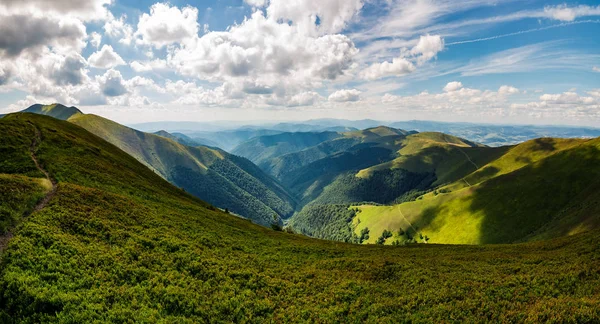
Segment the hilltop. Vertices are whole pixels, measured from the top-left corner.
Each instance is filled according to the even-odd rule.
[[[455,246],[417,245],[409,247],[364,246],[317,240],[298,235],[276,232],[222,212],[175,187],[118,148],[74,124],[32,114],[16,114],[0,119],[1,182],[26,182],[18,194],[11,192],[15,205],[27,210],[31,202],[46,192],[42,177],[31,158],[30,149],[37,128],[41,140],[34,153],[41,165],[57,183],[57,190],[46,206],[21,222],[0,258],[0,319],[4,322],[94,322],[201,322],[213,320],[271,322],[337,322],[341,317],[350,322],[444,321],[451,318],[457,321],[541,321],[545,320],[591,322],[600,319],[598,300],[600,281],[600,239],[597,231],[544,242],[495,246]]]
[[[600,139],[587,140],[579,139],[555,139],[546,138],[526,142],[510,148],[496,159],[479,167],[476,171],[420,197],[416,201],[390,206],[377,206],[361,205],[353,221],[355,234],[368,227],[373,235],[367,242],[375,243],[375,239],[386,229],[397,233],[401,227],[405,232],[422,233],[428,236],[431,242],[470,244],[497,243],[510,243],[551,238],[576,234],[600,227]],[[406,239],[406,235],[395,234],[387,243]]]

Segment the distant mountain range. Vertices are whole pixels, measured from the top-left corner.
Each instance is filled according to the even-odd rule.
[[[403,168],[423,168],[425,176],[447,175],[448,183],[399,205],[309,204],[291,219],[286,228],[261,226],[228,214],[166,181],[174,163],[186,166],[195,186],[203,186],[228,199],[246,199],[226,191],[246,188],[247,193],[259,191],[256,199],[270,196],[268,180],[254,181],[242,172],[256,167],[244,159],[238,160],[217,149],[188,147],[166,137],[136,131],[96,116],[65,113],[58,105],[37,110],[72,122],[32,113],[15,113],[0,120],[0,323],[108,322],[177,323],[231,322],[284,323],[441,322],[452,319],[458,322],[598,322],[600,311],[597,306],[600,283],[599,179],[600,145],[597,140],[538,139],[505,149],[487,164],[486,147],[440,133],[412,133],[381,127],[344,134],[339,138],[355,139],[357,144],[321,159],[314,177],[322,178],[323,171],[366,166],[374,153],[388,151],[397,153],[376,155]],[[399,182],[410,186],[421,174],[397,173],[379,175],[373,170],[359,191],[343,192],[346,197],[370,191],[375,198],[386,196]],[[540,242],[475,246],[461,245],[418,244],[427,242],[488,243],[532,240],[551,238]],[[248,183],[211,182],[202,166],[219,174],[216,178],[246,179]],[[380,244],[367,246],[315,239],[292,233],[288,225],[305,234],[331,240]],[[214,165],[232,165],[230,178]],[[241,200],[269,216],[272,210]],[[430,146],[441,160],[426,152]],[[464,172],[470,173],[457,181],[451,181]],[[99,136],[77,125],[88,127]],[[406,246],[382,246],[394,243]]]
[[[469,139],[439,132],[421,131],[431,128],[443,128],[455,133],[470,133],[472,138],[484,137],[498,142],[500,137],[525,138],[539,134],[561,134],[577,137],[593,136],[597,130],[586,128],[500,126],[422,122],[393,123],[406,129],[380,125],[354,130],[378,123],[371,120],[356,121],[316,120],[318,131],[302,131],[305,124],[281,124],[278,130],[247,127],[241,129],[202,133],[203,138],[189,134],[159,130],[154,134],[141,132],[97,116],[84,114],[75,107],[34,105],[24,111],[56,117],[80,126],[121,149],[173,184],[210,203],[267,226],[283,220],[291,227],[305,234],[319,238],[368,243],[382,242],[387,244],[426,241],[440,243],[509,243],[558,237],[600,227],[599,207],[600,157],[598,139],[566,139],[542,137],[515,145],[491,146]],[[226,152],[217,146],[224,142],[232,153]],[[333,127],[339,131],[326,131]]]

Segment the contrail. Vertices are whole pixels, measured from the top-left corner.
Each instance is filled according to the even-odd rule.
[[[563,23],[555,25],[526,30],[505,34],[482,38],[470,40],[453,42],[445,44],[448,46],[463,44],[479,42],[484,41],[493,40],[506,37],[519,35],[529,33],[558,28],[572,25],[593,23],[598,24],[600,23],[600,20],[581,20],[583,21],[578,21]]]

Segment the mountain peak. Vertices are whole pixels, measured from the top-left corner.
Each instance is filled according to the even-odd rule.
[[[83,115],[82,111],[75,107],[68,107],[59,103],[55,103],[50,105],[35,104],[21,112],[35,113],[52,117],[62,120],[67,120],[72,117],[79,115]]]

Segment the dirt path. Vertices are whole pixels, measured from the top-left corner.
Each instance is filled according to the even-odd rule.
[[[35,130],[35,135],[32,141],[30,148],[30,152],[31,158],[36,166],[38,170],[44,174],[46,179],[51,182],[52,186],[51,190],[47,193],[45,197],[38,202],[34,208],[30,211],[25,212],[21,221],[21,222],[25,221],[28,216],[32,213],[43,209],[54,196],[56,192],[57,188],[57,182],[50,175],[40,164],[36,156],[36,152],[42,140],[40,130],[33,123],[29,122]],[[0,236],[0,253],[5,249],[13,235],[14,227],[6,233]]]

